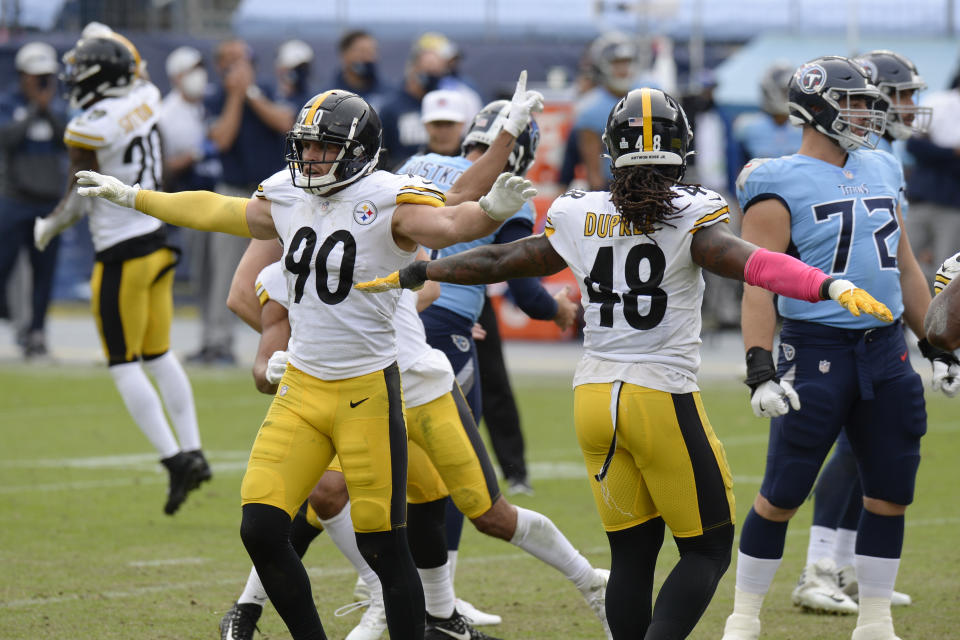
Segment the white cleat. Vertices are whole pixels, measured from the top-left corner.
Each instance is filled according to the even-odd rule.
[[[501,616],[481,611],[468,602],[458,598],[455,604],[456,611],[462,615],[471,626],[489,626],[501,624],[502,620]]]
[[[818,613],[826,613],[846,615],[858,613],[858,605],[840,587],[838,581],[838,572],[832,559],[823,558],[805,567],[792,594],[792,601],[795,606],[799,606],[806,610]]]
[[[737,613],[732,613],[727,619],[725,624],[724,633],[721,640],[758,640],[760,634],[761,626],[760,621],[758,617]]]
[[[363,578],[358,575],[353,592],[353,596],[359,601],[370,600],[371,596],[370,588],[363,579]]]
[[[895,633],[893,626],[892,618],[885,618],[882,622],[878,622],[862,625],[858,625],[854,630],[852,636],[852,640],[901,640]]]
[[[858,584],[854,566],[848,565],[838,570],[838,584],[842,591],[855,601],[859,603]],[[912,600],[911,595],[893,590],[890,603],[894,606],[908,606],[912,604]]]
[[[602,624],[605,633],[608,640],[612,640],[612,635],[607,620],[605,609],[605,594],[610,572],[610,570],[594,568],[594,579],[586,590],[582,591],[582,595]]]
[[[334,612],[334,616],[341,617],[347,615],[359,609],[367,607],[358,625],[346,636],[346,640],[378,640],[387,628],[387,624],[384,606],[382,598],[371,600],[365,600],[349,604],[339,608]]]

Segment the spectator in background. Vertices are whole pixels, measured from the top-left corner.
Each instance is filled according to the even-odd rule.
[[[448,90],[436,90],[425,95],[422,102],[421,119],[428,136],[426,148],[422,153],[434,153],[445,156],[460,156],[462,135],[465,123],[469,121],[466,115],[467,108],[464,102],[463,96],[460,92]]]
[[[462,53],[457,45],[443,34],[436,32],[427,32],[420,36],[413,46],[418,49],[434,51],[444,59],[445,65],[444,73],[437,84],[439,89],[455,91],[461,94],[466,110],[467,121],[462,134],[466,135],[470,123],[483,106],[483,102],[475,85],[460,75],[459,64],[462,60]]]
[[[447,74],[447,61],[443,49],[430,46],[425,48],[418,40],[411,49],[405,69],[403,85],[392,93],[386,101],[379,115],[383,126],[383,146],[381,166],[392,169],[416,153],[427,141],[427,135],[421,119],[421,101],[426,94],[439,88],[441,79]]]
[[[252,51],[242,39],[230,39],[220,43],[216,52],[216,67],[222,83],[206,98],[205,105],[209,123],[207,135],[219,153],[223,171],[221,182],[216,185],[219,194],[248,198],[256,190],[260,179],[284,167],[277,152],[283,148],[284,134],[291,129],[298,104],[295,108],[278,99],[275,87],[267,83],[258,83],[255,74]],[[225,304],[234,271],[248,242],[244,239],[220,233],[206,233],[191,251],[191,258],[198,288],[198,298],[203,324],[200,350],[187,359],[192,362],[208,364],[232,364],[236,361],[232,349],[233,341],[234,317]]]
[[[565,144],[563,158],[558,178],[558,184],[560,192],[565,192],[573,183],[575,179],[581,178],[584,173],[583,163],[579,153],[578,138],[578,130],[572,125]],[[595,67],[590,59],[590,47],[584,53],[579,63],[576,77],[574,83],[574,96],[584,96],[597,86],[598,80]]]
[[[277,79],[277,99],[285,103],[296,113],[312,96],[316,95],[314,88],[310,87],[311,65],[314,58],[314,51],[305,41],[294,39],[282,43],[278,49],[275,64]]]
[[[164,150],[164,182],[167,191],[196,190],[212,190],[220,176],[220,167],[218,150],[206,135],[204,100],[208,86],[208,77],[201,52],[192,47],[182,46],[171,52],[166,60],[166,72],[172,88],[162,102],[159,127]]]
[[[606,126],[608,117],[612,109],[633,86],[639,71],[637,46],[631,37],[621,32],[610,32],[600,36],[591,44],[588,54],[598,85],[581,98],[575,108],[574,128],[576,132],[578,153],[585,167],[588,190],[605,190],[612,177],[609,162],[601,157],[604,152],[601,135]]]
[[[953,253],[960,235],[960,124],[960,70],[951,81],[950,89],[929,94],[923,102],[924,106],[933,107],[927,136],[914,136],[907,141],[907,150],[914,158],[915,164],[907,182],[907,193],[910,204],[910,215],[906,218],[907,230],[919,262],[928,282],[932,280],[943,257]]]
[[[731,168],[738,174],[740,168],[752,158],[775,158],[795,153],[800,146],[802,132],[800,127],[790,124],[788,119],[787,86],[797,66],[784,61],[777,61],[767,68],[760,81],[761,107],[762,111],[743,114],[734,121],[733,136],[741,151],[738,166]]]
[[[324,90],[339,88],[348,90],[359,95],[367,101],[379,114],[391,90],[380,80],[377,68],[379,57],[377,40],[368,32],[361,30],[351,30],[342,35],[337,46],[340,58],[340,66]]]
[[[56,76],[59,67],[55,48],[43,42],[31,42],[20,48],[15,56],[15,67],[19,75],[19,86],[0,97],[0,150],[2,154],[3,169],[0,173],[0,295],[5,295],[8,278],[22,249],[28,249],[32,275],[30,324],[17,330],[25,358],[44,356],[47,352],[45,337],[45,318],[49,304],[57,255],[58,242],[54,239],[42,252],[35,248],[33,238],[34,220],[50,213],[56,206],[66,180],[66,152],[62,141],[66,122],[65,106],[56,98],[58,86]]]

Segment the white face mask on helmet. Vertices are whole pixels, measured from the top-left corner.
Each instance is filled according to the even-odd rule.
[[[204,94],[208,81],[208,75],[205,69],[201,67],[197,67],[186,73],[180,78],[180,90],[188,99],[195,100],[201,98]]]

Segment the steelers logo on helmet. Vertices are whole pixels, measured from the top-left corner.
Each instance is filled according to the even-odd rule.
[[[650,165],[671,178],[681,179],[685,170],[689,147],[693,134],[683,109],[673,97],[660,90],[645,87],[630,91],[611,110],[602,138],[615,170],[631,166]]]
[[[489,103],[481,109],[474,118],[468,131],[461,145],[461,150],[464,155],[477,145],[491,146],[501,131],[509,114],[510,102],[506,100],[497,100]],[[527,127],[516,140],[509,156],[505,170],[522,177],[532,164],[540,141],[540,129],[532,117]]]
[[[360,96],[344,90],[331,90],[317,95],[307,101],[299,113],[292,130],[287,134],[285,159],[294,185],[316,195],[329,195],[341,190],[375,170],[382,144],[382,128],[380,120],[374,109]]]

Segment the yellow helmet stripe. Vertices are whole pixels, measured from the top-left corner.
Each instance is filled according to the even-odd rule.
[[[645,87],[641,89],[642,125],[642,129],[643,151],[653,151],[652,117],[652,107],[650,89]]]
[[[325,92],[317,97],[309,109],[302,124],[309,125],[313,124],[313,119],[317,111],[326,98],[334,91],[332,90]]]

